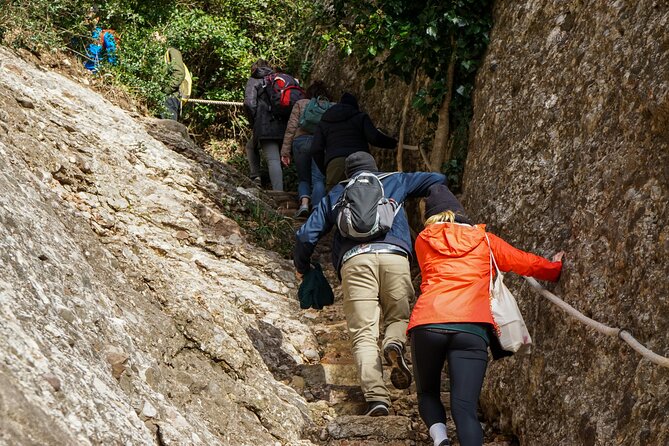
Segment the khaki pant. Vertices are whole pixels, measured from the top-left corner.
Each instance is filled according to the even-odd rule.
[[[334,159],[329,161],[326,167],[326,186],[328,193],[335,185],[336,187],[337,183],[346,179],[345,170],[345,157],[332,158]]]
[[[344,298],[343,306],[352,345],[353,356],[357,366],[361,387],[366,401],[382,401],[390,405],[389,393],[383,381],[381,356],[378,344],[380,312],[383,312],[384,337],[382,343],[382,349],[390,342],[397,342],[404,346],[409,317],[409,297],[414,295],[408,259],[403,256],[392,254],[364,253],[351,258],[341,267],[342,287]]]

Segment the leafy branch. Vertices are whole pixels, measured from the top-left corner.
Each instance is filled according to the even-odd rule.
[[[322,35],[323,42],[337,45],[344,55],[351,55],[357,58],[368,77],[364,88],[373,88],[379,75],[388,80],[392,76],[397,76],[407,84],[413,84],[417,72],[424,73],[430,80],[429,84],[416,93],[412,102],[413,108],[426,116],[437,125],[431,156],[431,165],[434,170],[439,170],[450,155],[448,151],[453,125],[463,121],[452,116],[458,113],[457,106],[464,101],[468,102],[473,88],[475,74],[488,42],[488,35],[492,22],[492,0],[419,0],[412,2],[401,0],[366,0],[354,2],[334,0],[330,10],[324,8],[321,23],[325,31]]]

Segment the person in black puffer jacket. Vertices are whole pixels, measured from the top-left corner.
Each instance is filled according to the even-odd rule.
[[[247,82],[245,90],[244,108],[248,119],[253,128],[253,140],[247,146],[247,155],[250,167],[251,176],[254,180],[259,179],[260,161],[256,152],[257,144],[260,144],[267,161],[270,179],[272,184],[272,190],[283,191],[283,181],[280,157],[280,148],[284,135],[287,122],[271,114],[269,99],[263,89],[264,77],[275,72],[264,59],[258,59],[252,66],[251,71],[252,75]]]
[[[360,151],[369,152],[369,144],[382,148],[394,149],[397,145],[397,140],[385,134],[377,129],[368,114],[359,110],[356,98],[350,93],[344,93],[341,97],[340,101],[324,113],[315,131],[311,149],[313,158],[321,171],[326,173],[326,185],[328,190],[341,181],[345,179],[344,162],[348,155]]]

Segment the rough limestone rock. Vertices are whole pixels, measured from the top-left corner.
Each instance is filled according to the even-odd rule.
[[[494,231],[516,246],[548,256],[560,249],[568,251],[560,284],[549,288],[587,315],[608,325],[628,328],[646,347],[669,357],[669,102],[669,4],[654,0],[600,2],[496,1],[490,47],[478,75],[469,153],[465,175],[465,207]],[[504,426],[514,431],[523,444],[612,445],[669,445],[669,370],[648,362],[616,338],[607,338],[582,326],[533,293],[521,279],[509,276],[509,284],[518,299],[535,343],[533,355],[491,363],[482,399],[484,409],[490,418],[500,417]]]
[[[144,126],[98,95],[57,74],[39,69],[0,47],[0,209],[0,444],[15,445],[280,445],[312,444],[300,438],[311,417],[306,401],[282,381],[292,366],[298,367],[313,360],[319,345],[298,311],[292,265],[274,253],[249,245],[235,221],[224,215],[222,203],[257,201],[245,180],[199,152],[202,163],[176,152],[198,152],[193,142],[174,137],[174,150],[150,136]],[[184,130],[167,122],[149,121],[145,127],[168,138]]]

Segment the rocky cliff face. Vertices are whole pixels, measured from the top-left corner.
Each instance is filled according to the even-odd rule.
[[[29,445],[141,444],[182,445],[312,444],[300,439],[303,428],[311,422],[306,401],[282,382],[289,367],[318,359],[317,342],[298,314],[292,265],[275,254],[249,245],[235,222],[223,215],[221,202],[262,206],[250,191],[248,182],[205,156],[193,143],[179,136],[180,126],[153,120],[142,125],[98,95],[61,76],[35,67],[0,47],[0,221],[0,444]],[[201,163],[185,157],[150,136],[146,128],[160,137],[178,142],[176,149],[200,155]]]
[[[669,206],[669,8],[666,2],[644,0],[607,2],[498,1],[495,8],[495,23],[487,56],[479,72],[464,189],[466,207],[495,232],[518,247],[547,256],[562,248],[567,251],[565,270],[554,292],[590,317],[610,325],[629,329],[644,345],[669,357]],[[618,339],[607,338],[581,326],[532,293],[520,279],[512,279],[511,283],[535,342],[533,355],[495,362],[490,366],[482,399],[486,413],[498,417],[521,438],[521,444],[638,445],[669,445],[669,371],[647,362]]]

